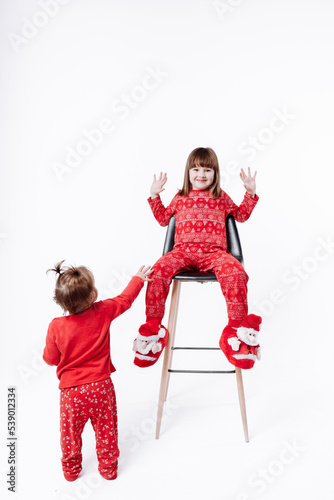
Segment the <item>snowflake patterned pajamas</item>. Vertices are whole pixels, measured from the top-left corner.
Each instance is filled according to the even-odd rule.
[[[259,199],[257,195],[252,196],[246,193],[240,207],[236,205],[223,190],[217,198],[212,198],[209,190],[198,190],[192,189],[187,196],[175,195],[168,207],[163,205],[159,195],[153,199],[149,197],[148,201],[154,216],[161,226],[167,226],[172,216],[176,219],[174,246],[172,251],[160,258],[153,267],[152,281],[148,283],[146,298],[146,321],[157,318],[161,323],[165,310],[165,303],[173,276],[182,270],[211,271],[216,275],[227,304],[228,319],[232,321],[240,322],[248,315],[247,296],[247,287],[248,277],[242,265],[227,250],[226,230],[225,223],[226,217],[231,213],[237,222],[243,222],[248,219]]]
[[[148,283],[146,295],[146,311],[147,321],[154,318],[158,318],[160,322],[164,316],[165,308],[165,303],[173,276],[183,270],[194,270],[206,272],[214,272],[221,287],[221,289],[226,301],[228,316],[230,320],[242,321],[248,314],[247,298],[247,287],[248,277],[243,267],[238,260],[228,253],[221,250],[205,253],[193,253],[177,250],[173,250],[160,258],[153,267],[154,271],[152,277],[152,281]]]
[[[116,398],[112,381],[108,378],[102,381],[85,384],[60,390],[60,424],[63,473],[68,480],[75,480],[82,468],[82,440],[81,436],[86,423],[90,419],[95,432],[96,444],[96,451],[99,465],[98,469],[101,475],[107,479],[113,479],[117,477],[117,467],[119,454],[118,443],[117,414]]]

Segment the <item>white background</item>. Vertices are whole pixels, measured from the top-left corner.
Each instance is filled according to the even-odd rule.
[[[329,497],[333,494],[332,474],[333,460],[331,343],[333,290],[333,144],[334,120],[333,24],[334,6],[330,0],[250,0],[94,1],[1,0],[1,242],[1,491],[13,499],[7,489],[8,456],[6,426],[7,386],[17,386],[17,499],[184,499],[242,500]],[[92,430],[88,424],[84,434],[84,471],[76,483],[66,483],[61,472],[58,421],[58,382],[54,369],[41,362],[47,326],[62,311],[52,300],[55,277],[44,272],[60,260],[92,268],[101,298],[118,295],[141,264],[153,264],[161,254],[165,230],[157,225],[146,202],[153,174],[166,170],[169,179],[162,199],[167,204],[182,185],[185,162],[191,150],[199,146],[211,146],[219,157],[225,191],[239,204],[245,191],[238,176],[239,167],[256,169],[260,200],[249,221],[239,227],[248,275],[250,311],[263,315],[261,338],[263,360],[244,375],[251,442],[244,444],[234,376],[175,375],[170,384],[168,418],[164,419],[160,441],[154,440],[154,423],[162,360],[150,369],[141,370],[133,365],[132,342],[144,318],[144,290],[127,314],[112,323],[112,359],[118,371],[113,375],[118,401],[121,459],[118,479],[110,483],[98,477]],[[218,285],[186,285],[182,291],[178,334],[182,343],[216,345],[226,321],[226,309]],[[229,366],[220,353],[207,360],[183,360],[182,365]],[[95,145],[87,143],[86,135],[102,123],[113,129],[95,136]],[[77,151],[76,160],[66,164],[70,151]]]

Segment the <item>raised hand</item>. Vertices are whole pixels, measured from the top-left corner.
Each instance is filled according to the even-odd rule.
[[[256,184],[255,180],[257,173],[257,171],[255,171],[254,176],[251,175],[251,171],[249,166],[248,168],[248,174],[247,176],[242,168],[241,167],[240,177],[243,183],[246,190],[250,195],[254,196],[256,192]]]
[[[154,198],[164,190],[163,186],[164,186],[167,181],[167,174],[165,173],[160,172],[160,173],[157,179],[155,173],[153,177],[153,182],[150,189],[152,199]]]
[[[143,279],[143,281],[153,281],[148,278],[149,276],[153,271],[154,270],[150,268],[152,267],[150,266],[145,267],[144,265],[140,267],[138,271],[135,275]]]

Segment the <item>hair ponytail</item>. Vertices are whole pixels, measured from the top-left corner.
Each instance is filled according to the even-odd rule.
[[[63,272],[62,265],[65,261],[65,259],[57,263],[53,269],[49,269],[45,272],[47,273],[51,271],[52,272],[54,272],[60,276]]]

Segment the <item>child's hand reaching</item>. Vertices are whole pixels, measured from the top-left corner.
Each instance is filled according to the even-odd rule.
[[[252,196],[254,196],[256,192],[256,184],[255,180],[257,172],[256,170],[253,177],[252,178],[250,167],[248,167],[248,174],[247,176],[242,168],[241,167],[240,177],[242,181],[247,192]]]
[[[145,281],[153,281],[147,277],[153,272],[153,269],[151,269],[151,266],[149,266],[145,267],[144,265],[142,266],[141,266],[135,276],[139,277]]]
[[[167,181],[167,174],[165,173],[160,172],[158,179],[157,179],[155,173],[153,178],[153,182],[150,189],[152,199],[156,198],[158,194],[160,194],[164,189],[163,187]]]

